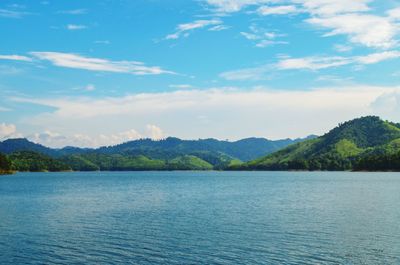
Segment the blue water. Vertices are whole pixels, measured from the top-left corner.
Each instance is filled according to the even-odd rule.
[[[21,173],[11,176],[0,176],[0,264],[400,264],[400,173],[244,172],[127,172],[121,173],[95,172],[91,173]]]

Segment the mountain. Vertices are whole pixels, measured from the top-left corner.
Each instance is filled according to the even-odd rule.
[[[400,124],[384,121],[375,116],[368,116],[349,121],[341,124],[324,135],[320,137],[308,140],[291,145],[281,150],[258,159],[239,165],[231,166],[230,169],[247,170],[373,170],[400,170]]]
[[[13,163],[15,170],[26,171],[39,170],[53,171],[57,169],[68,170],[68,169],[84,171],[101,170],[198,170],[221,169],[268,154],[304,139],[287,139],[274,141],[261,138],[249,138],[233,142],[216,140],[217,139],[184,140],[170,137],[162,140],[141,139],[113,146],[101,147],[96,149],[72,147],[65,147],[61,149],[53,149],[29,141],[25,139],[11,139],[0,142],[0,152],[8,155]],[[58,165],[54,168],[49,166],[50,160]],[[36,157],[33,153],[37,153]]]
[[[69,166],[62,162],[47,155],[35,152],[29,151],[17,151],[8,156],[12,163],[13,170],[24,171],[36,172],[43,171],[67,171],[72,169]]]
[[[57,154],[57,149],[52,149],[39,144],[34,143],[24,138],[19,138],[15,139],[8,139],[2,142],[0,142],[0,153],[6,154],[10,154],[15,152],[24,151],[30,151],[39,153],[53,156]]]
[[[305,139],[298,139],[294,140],[290,139],[277,140],[275,141],[262,138],[248,138],[233,142],[216,140],[216,139],[182,140],[178,138],[170,137],[163,140],[156,141],[149,139],[136,140],[110,147],[104,147],[100,148],[95,152],[110,154],[120,154],[124,153],[133,154],[142,154],[159,158],[165,156],[172,156],[188,154],[195,152],[200,152],[223,153],[231,157],[244,161],[248,161],[254,159],[263,155],[268,154],[283,148],[291,144],[304,140]]]

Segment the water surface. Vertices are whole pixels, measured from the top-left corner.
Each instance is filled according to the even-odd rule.
[[[400,264],[400,173],[242,172],[106,172],[77,173],[21,173],[11,176],[0,176],[0,264],[221,264]]]

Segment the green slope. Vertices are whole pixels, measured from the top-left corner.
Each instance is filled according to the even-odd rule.
[[[279,151],[261,158],[239,165],[229,167],[229,169],[248,170],[397,170],[398,157],[400,150],[400,125],[382,120],[374,116],[368,116],[346,122],[333,129],[323,136],[310,140],[291,145]],[[367,164],[375,159],[376,163]]]
[[[16,152],[10,155],[8,158],[11,162],[13,170],[20,171],[40,172],[41,171],[67,171],[71,170],[71,167],[59,160],[50,157],[46,155],[29,151],[19,151],[21,152]]]

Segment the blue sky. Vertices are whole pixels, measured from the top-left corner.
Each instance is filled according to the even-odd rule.
[[[206,138],[210,137],[233,140],[254,136],[274,139],[321,134],[343,120],[372,114],[400,122],[399,58],[400,5],[397,1],[341,0],[231,0],[161,1],[156,0],[116,1],[0,1],[0,29],[2,36],[0,46],[0,138],[26,137],[36,142],[55,147],[68,145],[89,146],[107,145],[144,137],[157,139],[172,136],[188,139]]]

